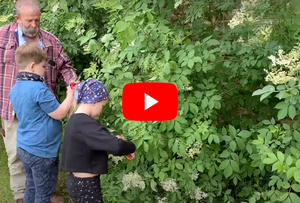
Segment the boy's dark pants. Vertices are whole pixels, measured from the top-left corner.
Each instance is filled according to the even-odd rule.
[[[17,150],[19,157],[23,163],[25,169],[26,175],[26,183],[25,190],[24,203],[49,203],[51,195],[54,193],[56,187],[58,176],[58,157],[54,158],[44,158],[36,156],[26,151],[19,147]]]

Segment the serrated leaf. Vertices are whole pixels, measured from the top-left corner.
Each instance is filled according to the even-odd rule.
[[[223,170],[229,166],[230,162],[229,160],[225,160],[220,164],[219,169],[222,170]]]
[[[269,158],[265,158],[263,161],[264,164],[271,164],[275,162],[276,160]]]
[[[232,160],[231,159],[231,163],[230,161],[232,169],[236,172],[238,173],[240,169],[239,170],[239,166],[237,162]]]
[[[195,115],[197,115],[199,110],[197,106],[193,103],[190,103],[190,111]]]
[[[260,100],[261,101],[267,97],[274,92],[266,92],[268,93],[263,93],[265,94],[261,95]]]
[[[183,131],[182,131],[180,123],[176,121],[175,124],[175,126],[174,127],[176,132],[180,134],[183,134]]]
[[[238,135],[244,138],[249,138],[251,136],[251,132],[246,130],[241,130],[243,131],[240,131]]]
[[[227,178],[232,175],[233,171],[232,167],[229,165],[224,171],[225,178]]]
[[[278,115],[278,120],[280,120],[286,117],[287,116],[288,108],[286,107],[280,110],[279,111],[277,117]]]
[[[238,137],[236,137],[236,141],[239,148],[239,149],[243,150],[245,147],[245,145],[244,142],[242,141],[243,140]]]

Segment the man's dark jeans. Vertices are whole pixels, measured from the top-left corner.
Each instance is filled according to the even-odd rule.
[[[23,163],[26,173],[26,183],[25,190],[24,203],[49,203],[51,195],[54,193],[56,187],[58,176],[58,157],[54,158],[44,158],[36,156],[26,151],[19,147],[17,150],[19,157]]]

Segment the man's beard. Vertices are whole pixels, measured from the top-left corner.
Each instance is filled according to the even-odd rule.
[[[24,35],[28,37],[36,37],[39,33],[40,29],[39,26],[36,26],[34,29],[33,27],[25,28],[22,23],[21,21],[19,24],[19,25]]]

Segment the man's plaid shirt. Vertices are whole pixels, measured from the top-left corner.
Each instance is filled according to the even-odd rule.
[[[11,103],[9,99],[9,93],[16,81],[16,76],[18,72],[18,68],[16,66],[14,57],[16,49],[18,46],[18,39],[16,31],[18,24],[15,22],[13,22],[0,28],[0,115],[5,120],[14,121],[14,112]],[[52,34],[46,31],[41,29],[40,34],[44,47],[44,49],[47,53],[48,57],[48,61],[44,78],[45,78],[45,83],[51,88],[55,95],[57,94],[57,84],[58,78],[62,80],[67,85],[69,85],[70,81],[75,81],[76,77],[76,73],[74,69],[71,65],[71,61],[64,52],[61,44],[59,40]]]

